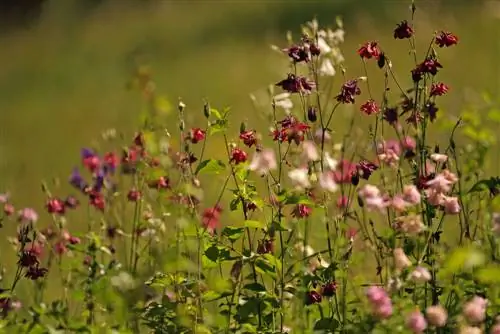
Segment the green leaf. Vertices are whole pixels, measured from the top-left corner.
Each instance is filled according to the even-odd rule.
[[[339,324],[338,320],[337,320],[333,318],[324,318],[317,321],[316,322],[314,326],[314,330],[331,331],[335,330],[338,326]]]
[[[143,131],[143,136],[145,144],[146,150],[152,155],[156,155],[159,151],[159,147],[156,138],[155,133],[151,131],[145,131],[144,133]]]
[[[223,132],[227,130],[229,126],[229,124],[228,120],[223,119],[219,119],[211,123],[209,129],[209,134],[212,135],[219,132]]]
[[[271,264],[262,257],[258,258],[255,262],[255,267],[257,272],[263,275],[266,275],[271,277],[275,279],[277,278],[276,267]]]
[[[244,233],[244,228],[240,227],[236,227],[228,226],[224,228],[222,232],[222,235],[226,236],[229,240],[233,241],[233,242],[241,238]]]
[[[258,283],[249,283],[244,286],[243,289],[249,290],[255,292],[262,292],[266,291],[266,289],[262,284]]]
[[[217,246],[213,245],[211,246],[205,250],[205,256],[210,260],[214,262],[215,262],[218,260],[219,254],[219,250]]]
[[[208,159],[199,163],[196,169],[195,174],[201,173],[202,172],[206,174],[219,174],[223,171],[224,171],[226,166],[225,165],[221,160],[212,159]]]
[[[247,220],[244,222],[244,226],[248,228],[264,229],[265,227],[264,223],[263,223],[259,221],[251,220]]]
[[[468,271],[483,264],[484,264],[485,258],[484,254],[478,249],[474,247],[463,247],[458,249],[457,249],[449,256],[444,265],[442,270],[439,275],[448,276],[458,272]]]
[[[479,269],[476,273],[476,277],[481,283],[488,284],[496,284],[500,283],[500,267],[496,266],[490,266],[490,267]]]

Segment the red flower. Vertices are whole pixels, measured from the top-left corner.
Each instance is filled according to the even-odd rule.
[[[360,95],[361,94],[361,90],[360,89],[357,85],[357,80],[349,80],[343,84],[341,88],[341,92],[336,96],[336,100],[339,102],[348,104],[349,103],[354,103],[355,101],[354,99],[356,95]]]
[[[445,84],[441,82],[434,84],[432,84],[430,91],[430,96],[441,96],[447,93],[449,89],[449,87]]]
[[[371,59],[372,57],[378,59],[381,53],[377,42],[367,42],[357,50],[358,53],[362,58]]]
[[[170,181],[168,177],[162,177],[164,176],[160,177],[156,180],[151,181],[148,185],[150,188],[165,189],[169,189],[170,187]]]
[[[57,198],[52,198],[48,200],[46,204],[47,211],[50,213],[64,214],[65,210],[65,205],[63,201]]]
[[[258,254],[262,254],[273,253],[274,251],[274,241],[271,239],[265,239],[261,241],[259,241],[257,251]]]
[[[141,197],[141,192],[133,189],[129,191],[127,195],[127,199],[131,202],[137,202]]]
[[[238,148],[234,148],[232,151],[230,161],[235,163],[236,164],[242,163],[246,161],[247,159],[247,153],[244,151]]]
[[[405,20],[398,24],[394,31],[394,38],[397,39],[402,39],[409,38],[413,35],[414,31],[412,27],[410,26],[406,20]]]
[[[336,206],[340,209],[344,209],[348,207],[349,205],[349,199],[348,197],[344,195],[345,196],[340,196],[337,200]]]
[[[276,86],[280,87],[284,90],[291,93],[298,93],[300,92],[306,94],[310,93],[315,86],[315,83],[304,77],[293,75],[295,74],[288,74],[287,78],[277,83],[276,82]]]
[[[82,154],[81,152],[82,158],[82,162],[84,166],[92,172],[94,172],[98,169],[100,165],[100,161],[99,156],[95,154],[92,150],[88,149],[82,149]]]
[[[369,115],[376,113],[379,111],[379,107],[376,102],[372,99],[370,99],[362,105],[361,104],[360,110],[366,114]]]
[[[366,180],[368,180],[371,175],[374,171],[378,169],[378,166],[371,162],[366,160],[363,160],[358,163],[356,167],[358,171],[359,176]]]
[[[209,233],[213,234],[219,224],[220,216],[222,209],[220,206],[216,205],[215,207],[205,209],[202,215],[202,225],[206,228]]]
[[[105,205],[105,201],[104,196],[100,193],[92,190],[89,194],[90,204],[100,211],[104,211]]]
[[[304,204],[297,204],[292,213],[292,216],[298,218],[303,218],[308,217],[310,216],[312,212],[312,208]]]
[[[334,171],[333,176],[335,182],[338,183],[351,183],[352,177],[357,171],[357,165],[348,161],[344,159],[339,163],[336,171]]]
[[[435,42],[440,47],[449,47],[458,43],[458,37],[455,35],[449,32],[441,31],[437,37],[436,35]]]
[[[308,50],[303,46],[294,45],[289,48],[282,50],[287,53],[290,58],[296,63],[301,62],[308,62],[310,59]]]
[[[15,209],[13,205],[9,203],[5,203],[3,207],[3,211],[6,216],[10,216],[15,213]]]
[[[287,141],[290,143],[294,140],[297,145],[304,140],[304,132],[308,130],[311,127],[305,123],[297,121],[295,117],[291,116],[287,116],[287,117],[278,123],[282,128],[274,130],[272,134],[273,136],[273,140],[282,142]]]
[[[320,303],[322,301],[322,297],[318,292],[313,290],[306,293],[306,302],[305,300],[306,305],[311,305],[316,303]]]
[[[337,285],[335,281],[331,281],[333,282],[326,283],[322,288],[322,295],[326,297],[331,297],[335,295],[337,289]]]
[[[109,152],[105,154],[103,159],[105,164],[105,169],[111,171],[109,172],[113,172],[115,170],[119,163],[119,159],[115,152]]]
[[[194,144],[204,140],[206,136],[206,135],[205,131],[199,128],[194,128],[190,130],[190,131],[188,139]]]
[[[79,204],[79,200],[73,196],[68,196],[64,202],[64,206],[68,208],[72,209],[76,208]]]
[[[241,132],[239,137],[243,142],[246,146],[251,147],[254,145],[256,145],[257,141],[256,135],[254,130],[247,130],[249,131],[245,131]]]

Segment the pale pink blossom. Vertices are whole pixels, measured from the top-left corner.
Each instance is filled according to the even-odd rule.
[[[461,208],[457,197],[452,197],[444,196],[443,201],[444,211],[448,214],[457,214],[460,212]]]
[[[425,230],[425,226],[422,221],[421,215],[417,214],[410,214],[402,216],[396,218],[393,225],[394,228],[399,231],[413,236],[417,235]]]
[[[446,324],[448,316],[448,314],[446,310],[443,306],[439,305],[433,305],[426,308],[426,316],[428,321],[432,326],[439,327],[444,327]]]
[[[392,302],[386,291],[382,287],[378,286],[371,286],[366,290],[366,294],[369,301],[371,305],[374,315],[380,318],[385,319],[389,318],[393,312]]]
[[[309,179],[308,170],[304,168],[299,168],[289,171],[288,175],[292,182],[292,183],[296,188],[301,189],[310,188],[311,184]]]
[[[413,333],[418,334],[423,333],[427,327],[427,322],[421,312],[417,310],[416,310],[408,314],[408,315],[406,319],[406,325],[409,330]]]
[[[479,296],[475,296],[465,304],[463,308],[463,315],[468,322],[472,324],[476,324],[480,323],[484,321],[486,317],[486,309],[488,304],[487,300]]]
[[[421,195],[419,191],[415,185],[405,185],[403,188],[403,197],[405,201],[412,205],[416,205],[420,203],[421,201]]]
[[[306,140],[302,144],[302,155],[306,162],[314,161],[318,161],[320,158],[318,151],[314,142]]]
[[[396,211],[401,212],[405,211],[409,205],[409,203],[405,201],[402,195],[398,195],[394,196],[391,202],[391,207],[395,209]]]
[[[382,196],[377,196],[375,197],[369,197],[364,199],[364,203],[366,206],[368,210],[382,210],[388,207],[391,203],[390,199]]]
[[[437,163],[444,163],[448,160],[448,156],[444,154],[434,153],[435,154],[431,154],[430,159],[431,157],[431,160]]]
[[[416,143],[415,139],[409,136],[406,136],[402,139],[401,144],[405,150],[413,151],[416,147]]]
[[[410,260],[404,252],[405,251],[401,248],[395,248],[393,252],[394,259],[394,263],[397,270],[401,270],[410,267],[412,264]]]
[[[441,173],[436,175],[433,179],[426,182],[426,185],[431,189],[439,193],[446,193],[450,191],[453,183],[445,174]]]
[[[253,171],[257,171],[259,174],[263,175],[267,174],[271,170],[277,169],[277,163],[274,151],[271,149],[264,149],[261,151],[257,151],[254,155],[252,160],[248,168]]]
[[[381,195],[380,190],[376,186],[368,184],[366,184],[358,191],[358,195],[362,198],[364,199],[369,198],[378,197]]]
[[[20,222],[31,223],[35,223],[38,219],[38,215],[35,210],[34,210],[30,208],[25,208],[19,211],[19,220]]]
[[[438,191],[431,188],[430,189],[426,189],[425,192],[427,199],[429,203],[430,204],[434,206],[438,206],[442,204],[443,198],[446,195],[443,195],[443,193]]]
[[[420,266],[419,266],[414,269],[410,275],[411,280],[418,283],[424,283],[430,281],[432,277],[431,274],[427,268]]]
[[[386,164],[391,167],[396,167],[399,161],[399,157],[395,152],[391,151],[388,152],[379,154],[378,157],[378,159]]]
[[[338,184],[335,182],[332,171],[325,171],[319,175],[319,181],[320,187],[327,191],[332,192],[336,192],[338,189]]]

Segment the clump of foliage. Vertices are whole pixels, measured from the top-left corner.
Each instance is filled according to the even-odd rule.
[[[27,207],[18,211],[7,194],[0,196],[3,209],[0,224],[17,224],[17,235],[10,240],[17,254],[17,265],[7,278],[2,277],[0,295],[0,327],[8,332],[43,333],[93,332],[140,333],[484,333],[500,333],[498,284],[500,280],[498,235],[500,231],[499,194],[500,179],[484,172],[488,163],[487,153],[494,137],[483,130],[473,110],[454,120],[439,110],[439,97],[449,93],[449,85],[438,80],[440,72],[447,70],[437,54],[459,43],[456,35],[446,31],[437,31],[423,53],[417,51],[414,27],[415,6],[411,7],[411,20],[398,23],[392,35],[410,47],[415,67],[405,72],[411,83],[408,88],[395,74],[397,59],[375,41],[365,42],[356,52],[366,72],[354,77],[343,66],[342,43],[345,37],[340,18],[335,29],[320,29],[315,19],[303,26],[301,38],[284,48],[273,47],[290,61],[290,71],[269,90],[269,102],[252,97],[272,126],[270,133],[244,122],[235,130],[231,125],[231,109],[217,109],[205,102],[194,124],[188,124],[186,114],[197,112],[180,101],[176,110],[157,91],[148,68],[141,66],[129,86],[142,92],[145,103],[140,130],[120,149],[123,140],[113,131],[104,132],[101,144],[81,150],[81,168],[75,168],[68,181],[77,194],[62,198],[62,187],[44,185],[47,212],[42,215]],[[372,92],[367,67],[376,67],[384,81],[383,92]],[[70,232],[67,222],[73,219],[86,222],[79,232]],[[177,125],[166,128],[166,114],[177,112]],[[20,285],[32,290],[28,298],[21,299],[17,293]],[[58,285],[55,295],[48,292],[52,281]],[[359,123],[371,125],[360,131]]]

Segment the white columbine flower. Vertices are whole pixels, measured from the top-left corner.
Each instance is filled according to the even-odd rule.
[[[301,168],[297,168],[299,169],[294,169],[289,172],[288,175],[295,187],[302,189],[307,188],[311,186],[307,169]]]
[[[319,69],[319,74],[323,76],[334,76],[336,73],[335,69],[330,59],[326,58],[324,59],[323,59],[322,63]]]

